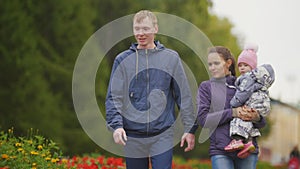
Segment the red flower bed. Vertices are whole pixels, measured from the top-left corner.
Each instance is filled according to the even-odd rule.
[[[125,169],[125,163],[123,162],[123,158],[119,158],[111,157],[105,158],[104,156],[94,157],[87,157],[89,156],[80,157],[74,156],[73,158],[69,159],[62,159],[61,162],[62,165],[66,165],[66,168],[71,169],[122,169],[124,168]]]
[[[67,169],[125,169],[126,167],[125,163],[123,158],[109,157],[105,157],[100,155],[96,157],[93,157],[88,156],[80,157],[74,156],[73,158],[67,159],[62,159],[60,163],[60,165],[65,165]],[[174,158],[173,162],[172,163],[172,169],[183,169],[204,168],[209,168],[211,167],[210,162],[209,160],[190,160],[186,161],[182,159]]]

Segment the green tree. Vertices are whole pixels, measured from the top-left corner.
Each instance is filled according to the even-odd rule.
[[[76,0],[77,1],[22,1],[14,0],[12,1],[0,1],[0,8],[1,13],[0,20],[1,26],[0,35],[2,39],[0,45],[0,51],[1,61],[0,66],[2,70],[0,76],[1,82],[0,86],[1,128],[8,128],[14,126],[20,133],[26,133],[28,128],[37,128],[48,137],[50,137],[57,141],[63,147],[66,152],[75,153],[83,150],[76,147],[83,147],[89,139],[81,129],[73,109],[71,90],[72,75],[73,67],[81,47],[94,30],[93,22],[95,17],[95,10],[88,10],[93,7],[89,2]],[[67,147],[70,140],[74,141],[74,137],[83,138],[73,144],[78,146]],[[90,146],[85,146],[86,150],[95,149]]]
[[[0,35],[1,39],[0,46],[0,66],[1,70],[0,77],[0,127],[7,129],[13,126],[21,133],[25,133],[30,128],[38,128],[42,134],[60,144],[63,151],[70,155],[99,151],[107,153],[91,141],[81,128],[73,107],[72,96],[72,77],[74,65],[82,47],[91,35],[101,27],[117,18],[134,13],[142,9],[147,9],[157,12],[172,14],[185,19],[195,25],[204,32],[214,45],[222,45],[230,48],[236,56],[240,50],[237,37],[233,36],[231,32],[233,25],[225,18],[219,18],[209,12],[213,5],[210,0],[144,0],[140,1],[128,0],[121,1],[101,0],[92,0],[88,1],[78,0],[64,0],[40,1],[32,0],[24,1],[20,0],[0,1]],[[134,37],[129,37],[116,44],[107,54],[99,66],[96,81],[96,96],[101,112],[105,112],[104,103],[113,59],[120,52],[129,48],[130,43],[134,41]],[[202,62],[194,52],[181,42],[170,37],[160,35],[156,38],[168,47],[176,50],[195,75],[198,84],[202,81],[208,79],[208,75]],[[206,142],[192,152],[184,154],[185,158],[194,157],[207,157],[208,143]],[[179,148],[174,151],[181,155],[183,151]],[[188,31],[186,36],[192,36]]]

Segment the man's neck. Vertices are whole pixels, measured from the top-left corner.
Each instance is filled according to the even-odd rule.
[[[138,44],[137,49],[154,49],[156,47],[155,43],[154,43],[147,45],[143,46],[139,45]]]

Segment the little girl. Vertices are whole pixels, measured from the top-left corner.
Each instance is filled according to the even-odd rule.
[[[274,71],[271,65],[267,64],[262,65],[257,68],[257,57],[256,53],[258,49],[258,46],[253,44],[247,44],[241,53],[238,58],[238,69],[241,74],[237,79],[235,83],[236,88],[236,92],[230,103],[232,107],[246,106],[256,110],[260,115],[264,117],[268,115],[270,111],[270,100],[268,92],[268,88],[273,84],[275,77]],[[226,151],[232,151],[241,150],[238,154],[238,158],[245,158],[252,152],[254,152],[255,148],[252,142],[252,137],[257,137],[261,135],[259,131],[252,122],[242,120],[238,118],[234,118],[230,124],[230,135],[233,139],[225,148]]]

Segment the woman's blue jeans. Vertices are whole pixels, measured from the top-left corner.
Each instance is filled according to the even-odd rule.
[[[237,157],[232,157],[224,155],[215,155],[211,157],[212,165],[212,169],[256,169],[256,165],[258,160],[258,155],[256,154],[250,154],[247,158],[243,159],[241,159]]]

